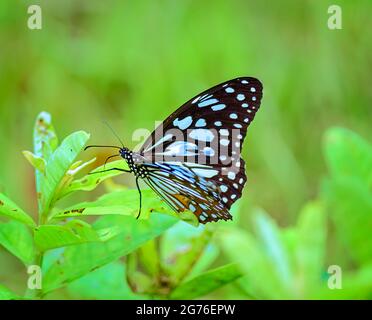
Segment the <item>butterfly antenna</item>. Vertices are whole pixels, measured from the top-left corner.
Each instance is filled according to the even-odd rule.
[[[115,136],[121,144],[124,149],[124,145],[122,141],[119,136],[109,124],[107,121],[103,120],[103,122],[110,130]]]
[[[84,150],[84,151],[90,148],[115,148],[120,149],[122,148],[118,146],[106,145],[89,145],[85,147]]]

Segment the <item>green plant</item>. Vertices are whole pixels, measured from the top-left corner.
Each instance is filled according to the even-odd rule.
[[[72,296],[98,298],[115,298],[130,299],[138,296],[159,298],[170,297],[198,297],[240,277],[240,271],[232,265],[227,265],[216,270],[204,271],[216,257],[210,243],[214,227],[200,227],[195,229],[179,219],[171,210],[167,209],[151,190],[143,190],[144,199],[142,213],[139,220],[135,219],[138,209],[137,190],[120,189],[109,192],[94,201],[75,204],[66,208],[59,207],[59,200],[75,192],[92,190],[105,180],[121,173],[117,171],[92,174],[77,178],[78,174],[96,159],[85,162],[75,160],[89,139],[89,134],[82,131],[76,132],[65,138],[60,144],[48,113],[43,112],[37,118],[34,130],[34,152],[24,151],[25,156],[35,169],[38,210],[38,221],[36,222],[23,210],[4,195],[0,193],[0,217],[11,220],[0,224],[0,243],[27,266],[32,265],[40,266],[42,271],[42,288],[38,290],[27,290],[25,298],[41,298],[65,286]],[[22,298],[1,285],[0,290],[0,298]],[[115,161],[107,164],[105,168],[119,167],[126,168],[125,161]],[[195,282],[207,284],[197,291],[189,290]],[[182,218],[195,225],[194,215],[185,214]],[[180,239],[185,240],[181,249],[168,244],[180,243]],[[177,228],[177,234],[166,231],[171,228]],[[90,172],[103,171],[102,166]],[[92,222],[89,218],[93,216],[100,216]],[[99,282],[100,290],[92,288]],[[198,276],[194,280],[190,275]]]
[[[341,128],[332,128],[326,132],[324,139],[324,151],[330,174],[323,182],[318,200],[307,203],[299,213],[297,226],[281,228],[261,209],[257,209],[252,216],[254,233],[250,233],[239,228],[226,228],[218,237],[227,256],[238,263],[244,275],[238,282],[247,297],[270,299],[334,299],[338,298],[355,299],[372,298],[372,240],[370,235],[372,228],[372,146],[352,131]],[[338,265],[342,270],[342,290],[330,290],[327,284],[330,275],[327,271],[329,265]]]
[[[41,113],[37,119],[34,132],[34,152],[25,151],[24,155],[35,169],[38,204],[38,222],[34,221],[26,212],[4,195],[0,193],[0,217],[8,221],[0,223],[0,244],[26,265],[39,265],[42,269],[43,280],[41,290],[27,290],[25,295],[19,295],[0,284],[0,299],[44,298],[65,295],[70,298],[101,299],[192,299],[205,296],[226,285],[224,297],[256,299],[341,298],[371,298],[372,286],[372,263],[370,230],[372,230],[372,199],[371,194],[372,172],[372,147],[356,134],[346,129],[334,128],[327,131],[324,140],[324,151],[330,175],[322,182],[318,198],[305,204],[298,216],[297,225],[290,227],[279,227],[275,221],[260,208],[252,211],[252,232],[241,228],[239,222],[240,206],[234,206],[234,222],[196,226],[191,214],[183,216],[189,223],[183,221],[171,211],[149,190],[143,190],[143,210],[140,219],[136,220],[138,206],[137,191],[121,187],[112,189],[94,201],[78,203],[61,208],[59,200],[75,192],[92,190],[104,181],[121,173],[111,171],[78,177],[79,173],[96,159],[85,162],[75,161],[90,136],[84,132],[75,132],[59,143],[48,113]],[[330,290],[327,285],[329,265],[339,265],[342,269],[342,290]],[[107,163],[106,168],[119,167],[126,168],[124,160]],[[102,171],[101,166],[91,172]]]

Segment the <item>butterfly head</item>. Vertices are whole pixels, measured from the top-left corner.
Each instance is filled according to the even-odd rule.
[[[119,149],[119,152],[120,156],[128,162],[132,157],[133,152],[127,148],[125,147],[123,147]]]

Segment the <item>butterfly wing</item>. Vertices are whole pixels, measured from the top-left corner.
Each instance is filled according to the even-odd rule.
[[[218,188],[215,184],[195,174],[194,169],[207,168],[196,164],[164,162],[162,163],[155,163],[147,165],[148,175],[144,182],[150,187],[176,212],[181,212],[188,210],[193,212],[201,223],[205,223],[221,219],[228,220],[232,218],[228,210],[221,201]]]
[[[175,179],[175,173],[187,175],[193,175],[198,183],[193,187],[194,193],[201,189],[200,193],[213,210],[216,200],[227,211],[236,200],[240,198],[246,180],[244,160],[239,157],[247,129],[259,108],[262,97],[262,85],[259,80],[249,77],[242,77],[225,82],[205,91],[188,101],[168,117],[150,136],[143,144],[140,153],[149,163],[159,165],[163,164],[172,165],[172,170],[168,170],[167,184],[171,184]],[[148,184],[165,198],[173,192],[166,191],[164,184],[155,179],[161,179],[157,177],[152,179]],[[178,201],[171,206],[177,211],[186,210],[189,202],[185,200],[182,204]],[[217,220],[211,219],[212,211],[207,210],[208,218],[205,222]],[[183,182],[178,180],[178,187],[189,184],[187,179]],[[187,192],[182,195],[190,200],[195,201]],[[212,188],[204,190],[200,187],[213,186],[216,190]],[[183,167],[177,171],[174,166]],[[215,216],[220,206],[213,212]],[[172,193],[177,194],[178,190]]]

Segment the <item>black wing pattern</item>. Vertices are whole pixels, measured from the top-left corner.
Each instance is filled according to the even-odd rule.
[[[156,192],[177,212],[191,209],[198,217],[200,222],[204,223],[221,219],[232,219],[229,210],[232,204],[240,197],[246,181],[245,165],[240,153],[247,129],[259,108],[262,97],[262,85],[260,81],[251,77],[242,77],[225,82],[207,90],[188,101],[168,117],[151,135],[143,144],[140,153],[146,160],[145,164],[150,174],[144,181]]]

